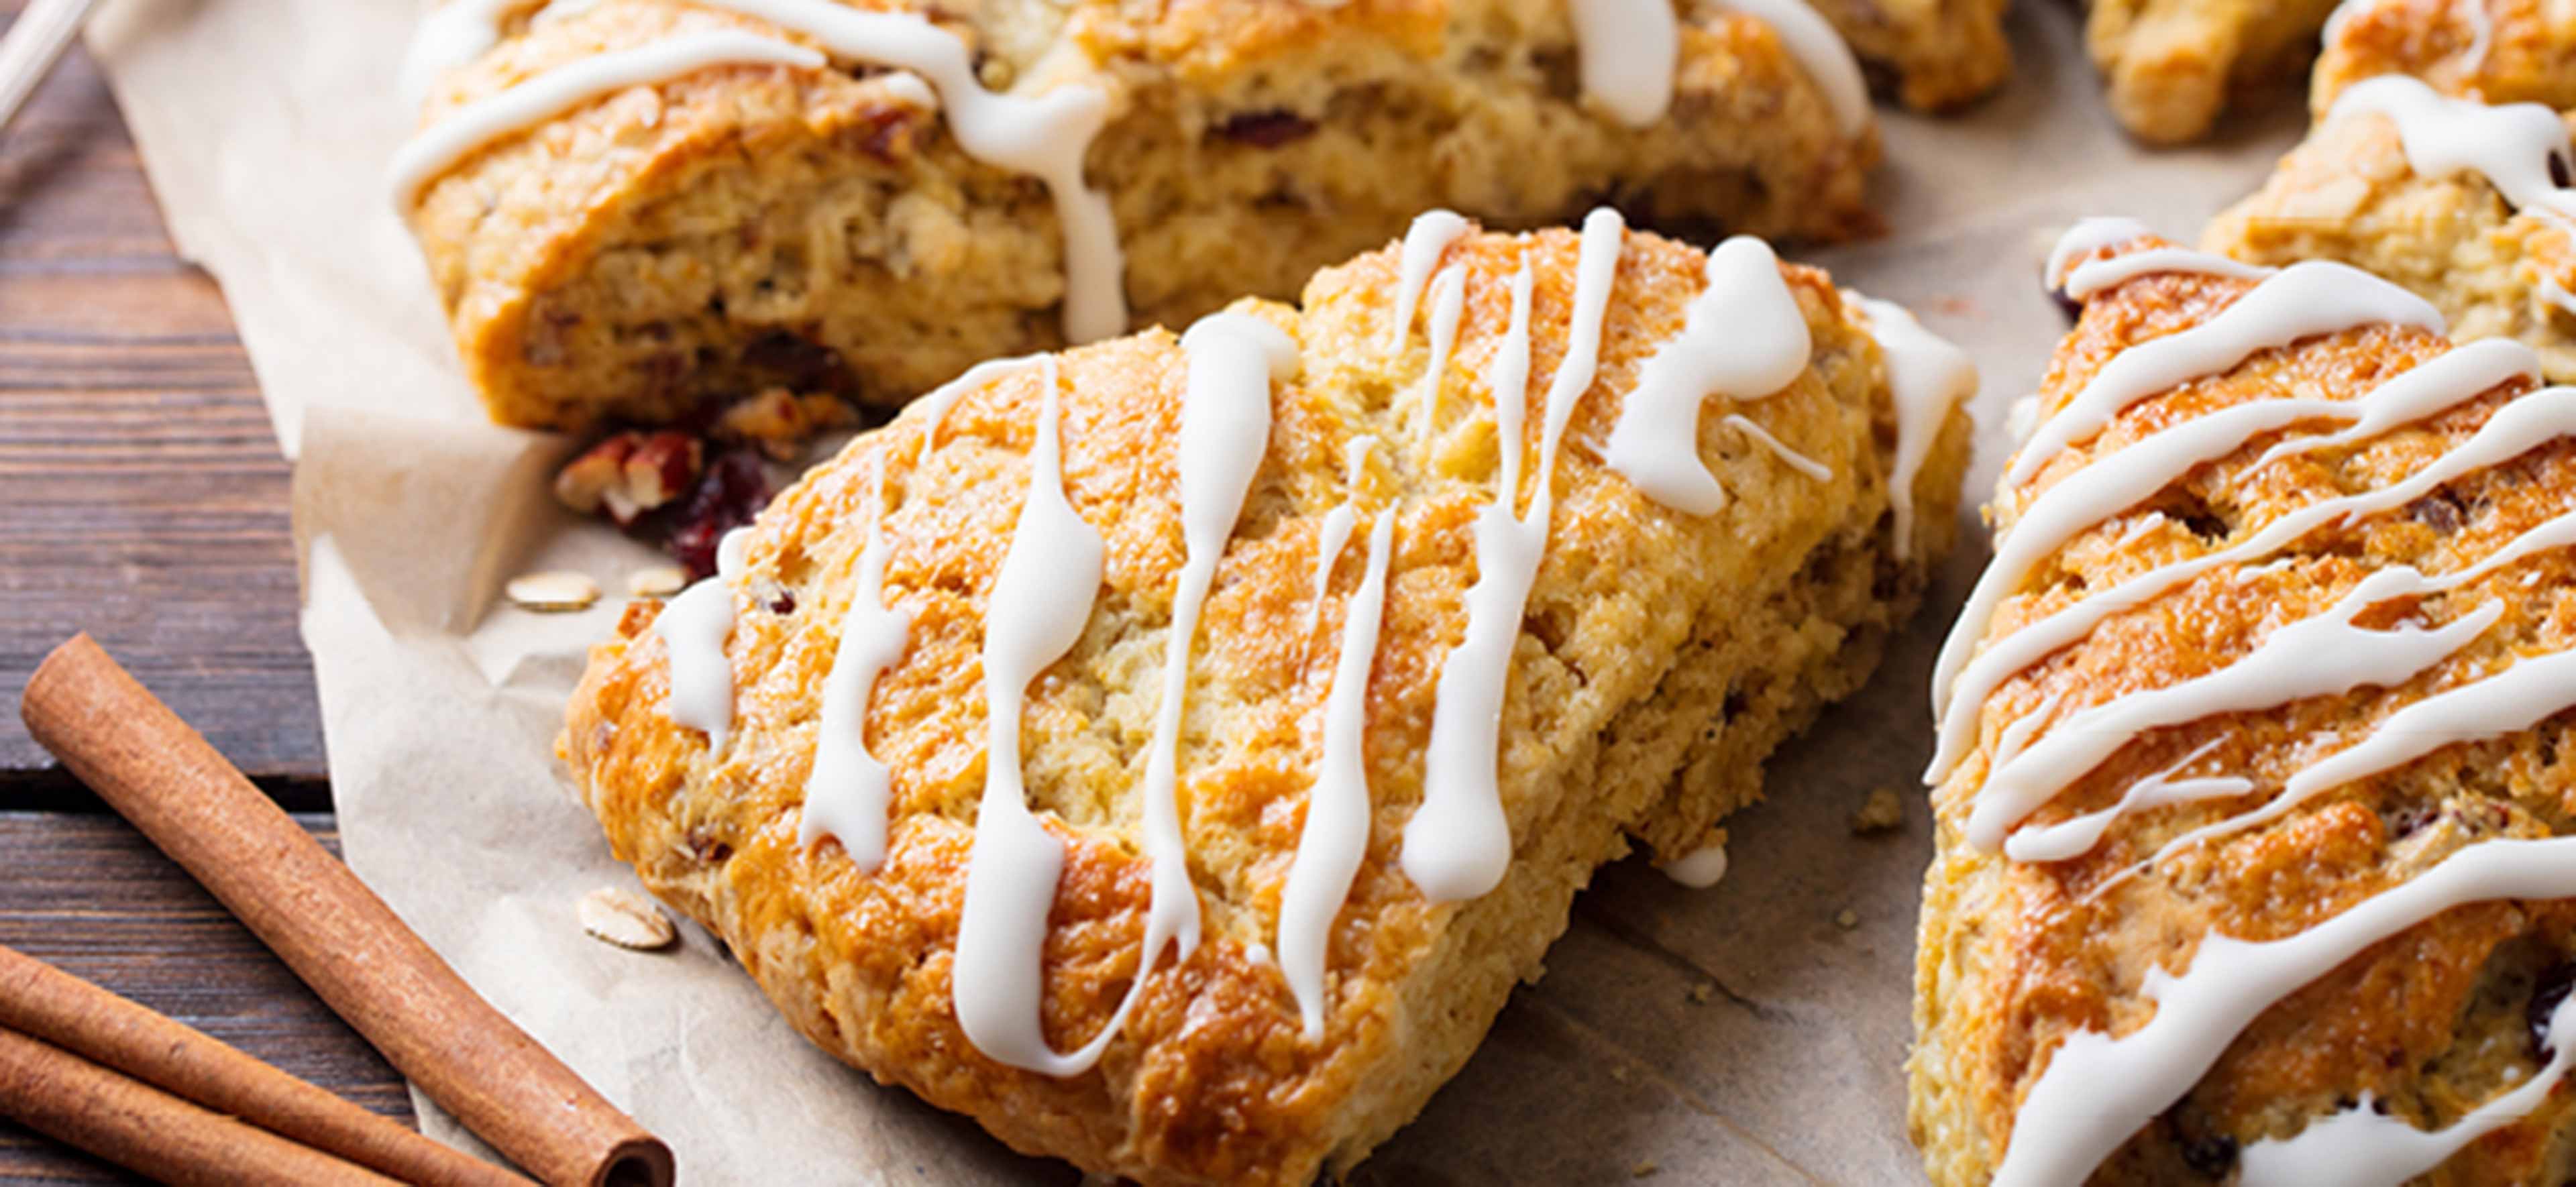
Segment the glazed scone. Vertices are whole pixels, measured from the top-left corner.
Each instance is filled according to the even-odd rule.
[[[2207,133],[2227,103],[2249,91],[2292,85],[2314,55],[2317,35],[2336,2],[2329,0],[2090,0],[2086,36],[2090,56],[2105,78],[2108,100],[2115,115],[2132,134],[2150,142],[2171,144],[2195,140]]]
[[[2576,108],[2576,8],[2533,0],[2351,0],[2328,27],[2311,84],[2312,105],[2320,114],[2352,83],[2383,74],[2400,73],[2422,77],[2446,94],[2479,96],[2489,103],[2539,102],[2561,110]]]
[[[2010,48],[2001,23],[2009,0],[1801,0],[1811,4],[1832,22],[1873,77],[1874,88],[1890,90],[1912,108],[1936,111],[1953,108],[1991,92],[2011,71]]]
[[[601,0],[566,13],[522,0],[454,0],[436,12],[417,75],[432,80],[422,132],[396,161],[398,200],[425,254],[467,372],[496,421],[575,430],[604,421],[668,422],[775,385],[892,407],[983,359],[1195,318],[1244,293],[1287,298],[1313,271],[1385,240],[1419,210],[1445,204],[1506,226],[1554,224],[1609,196],[1643,218],[1772,236],[1835,240],[1872,227],[1862,180],[1880,152],[1859,67],[1825,21],[1797,2],[1677,9],[1612,0],[1196,0],[1154,5],[1016,0],[882,12],[823,0]],[[551,92],[563,102],[495,118]]]
[[[2576,257],[2569,234],[2576,226],[2576,192],[2566,188],[2570,156],[2565,121],[2536,104],[2491,105],[2446,94],[2409,75],[2379,75],[2335,92],[2308,138],[2289,153],[2260,190],[2218,215],[2203,233],[2204,249],[2268,266],[2312,258],[2344,261],[2403,285],[2439,306],[2457,338],[2511,337],[2539,350],[2551,379],[2576,380]]]
[[[592,655],[558,747],[581,794],[648,888],[718,933],[801,1032],[855,1066],[977,1120],[1007,1144],[1150,1184],[1302,1184],[1363,1159],[1464,1063],[1517,982],[1532,978],[1592,870],[1641,841],[1666,863],[1718,840],[1717,821],[1759,796],[1759,763],[1822,706],[1859,685],[1950,541],[1969,428],[1955,403],[1974,371],[1892,308],[1845,300],[1824,277],[1738,238],[1710,257],[1595,212],[1582,231],[1503,236],[1428,217],[1407,242],[1317,275],[1297,308],[1248,300],[1176,337],[1162,329],[979,372],[868,434],[777,499],[733,546],[727,575],[635,612]],[[1138,969],[1196,924],[1200,942],[1138,983]],[[1493,503],[1506,468],[1522,477],[1516,510]]]
[[[2576,389],[2538,388],[2538,360],[2510,339],[2450,345],[2436,310],[2405,291],[2327,262],[2255,278],[2235,264],[2093,222],[2069,237],[2070,288],[2090,299],[2045,376],[2039,423],[2002,478],[1992,509],[1999,549],[1935,669],[1937,854],[1927,876],[1919,948],[1910,1124],[1936,1185],[2563,1183],[2576,1153],[2576,1097],[2559,1084],[2576,1050],[2576,770]]]

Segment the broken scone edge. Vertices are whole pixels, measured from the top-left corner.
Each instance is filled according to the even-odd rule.
[[[659,896],[718,932],[800,1030],[839,1057],[978,1121],[1013,1147],[1150,1183],[1305,1183],[1322,1166],[1349,1167],[1408,1120],[1469,1055],[1516,982],[1533,977],[1579,886],[1637,836],[1668,861],[1700,845],[1720,817],[1758,796],[1758,761],[1826,701],[1856,688],[1950,541],[1968,431],[1963,412],[1946,413],[1917,480],[1912,561],[1895,560],[1886,485],[1899,434],[1879,349],[1821,273],[1780,268],[1814,342],[1810,365],[1780,394],[1705,408],[1698,443],[1730,497],[1712,517],[1666,510],[1602,464],[1598,453],[1642,360],[1679,332],[1707,257],[1649,234],[1624,235],[1595,383],[1572,407],[1544,559],[1510,665],[1499,766],[1514,852],[1498,889],[1457,903],[1430,903],[1402,869],[1400,839],[1420,800],[1423,744],[1444,655],[1462,631],[1461,594],[1476,575],[1470,525],[1492,495],[1491,373],[1524,257],[1533,282],[1525,476],[1537,473],[1543,390],[1565,358],[1579,244],[1570,233],[1467,234],[1444,255],[1464,276],[1457,345],[1431,431],[1419,427],[1427,331],[1388,351],[1399,253],[1385,250],[1317,275],[1300,310],[1252,301],[1235,306],[1297,339],[1303,373],[1274,389],[1270,449],[1235,529],[1195,643],[1179,764],[1189,860],[1207,936],[1186,961],[1161,965],[1093,1071],[1061,1079],[988,1059],[959,1029],[950,981],[984,755],[978,611],[1022,507],[1044,373],[1029,367],[963,392],[927,440],[929,408],[862,437],[766,510],[741,555],[728,660],[739,684],[730,742],[711,760],[704,734],[669,721],[666,647],[642,605],[594,653],[558,746],[616,850]],[[1070,504],[1105,538],[1106,582],[1079,644],[1030,685],[1024,756],[1030,801],[1066,854],[1045,943],[1043,1033],[1059,1052],[1098,1034],[1134,978],[1150,879],[1135,803],[1182,544],[1171,465],[1184,363],[1174,337],[1158,330],[1060,355],[1062,468]],[[1293,859],[1337,637],[1362,566],[1355,538],[1313,630],[1302,630],[1322,521],[1345,496],[1345,445],[1360,432],[1381,442],[1357,487],[1368,513],[1399,515],[1366,713],[1370,843],[1331,934],[1324,1035],[1310,1042],[1276,963],[1249,955],[1275,938],[1281,883]],[[865,736],[894,774],[894,817],[884,866],[864,873],[839,844],[798,841],[817,710],[881,472],[886,482],[887,599],[912,613],[910,651],[878,680]],[[1731,406],[1831,473],[1812,479],[1722,422]]]

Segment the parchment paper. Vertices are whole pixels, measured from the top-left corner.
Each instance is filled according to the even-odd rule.
[[[1014,1157],[974,1127],[844,1069],[795,1036],[707,935],[688,928],[677,952],[639,956],[585,938],[572,915],[582,893],[631,880],[563,786],[550,754],[561,705],[646,550],[554,508],[545,481],[567,442],[486,425],[456,369],[424,271],[382,184],[384,161],[412,123],[389,87],[414,15],[411,0],[116,0],[90,30],[179,245],[221,280],[295,472],[296,528],[306,571],[303,633],[313,655],[348,861],[479,989],[673,1146],[691,1183],[1069,1182],[1067,1167]],[[1467,1070],[1363,1170],[1363,1181],[1438,1184],[1613,1182],[1648,1173],[1684,1183],[1920,1182],[1903,1124],[1914,919],[1930,821],[1912,777],[1930,748],[1923,689],[1933,647],[1984,552],[1971,509],[1965,550],[1870,687],[1773,762],[1767,804],[1733,821],[1733,871],[1712,891],[1683,891],[1634,861],[1603,871],[1535,987],[1521,990]],[[1972,509],[2000,465],[2003,409],[2033,385],[2064,322],[2035,283],[2039,259],[2058,229],[2083,213],[2127,213],[2185,240],[2216,207],[2251,188],[2298,128],[2296,101],[2205,148],[2152,154],[2123,140],[2100,102],[2067,4],[2027,3],[2013,18],[2018,74],[2004,93],[1949,121],[1882,112],[1891,162],[1881,181],[1889,238],[1808,256],[1848,284],[1905,303],[1974,353],[1984,374]],[[495,599],[509,574],[542,567],[586,571],[613,595],[584,614],[538,616]],[[1873,787],[1905,794],[1904,832],[1857,839],[1846,821]],[[432,1110],[433,1135],[472,1141]]]

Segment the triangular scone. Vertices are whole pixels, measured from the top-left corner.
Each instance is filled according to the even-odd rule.
[[[1316,270],[1384,241],[1418,210],[1445,204],[1506,226],[1557,223],[1609,194],[1662,220],[1774,236],[1836,239],[1873,226],[1862,185],[1880,150],[1861,70],[1833,28],[1800,0],[1671,7],[1614,0],[1074,1],[610,0],[545,8],[531,0],[448,0],[419,41],[424,126],[396,158],[396,202],[421,244],[466,370],[496,421],[575,430],[610,421],[677,421],[775,385],[894,407],[981,359],[1189,321],[1247,293],[1286,299]]]
[[[2311,83],[2311,107],[2321,115],[2341,92],[2354,83],[2383,74],[2400,73],[2421,77],[2446,94],[2478,96],[2490,103],[2538,102],[2563,110],[2576,107],[2576,22],[2550,0],[2480,0],[2476,4],[2443,0],[2353,0],[2342,5],[2326,33]]]
[[[1408,243],[1318,274],[1299,308],[1249,301],[1177,338],[1160,330],[987,371],[865,436],[771,504],[718,577],[662,607],[639,606],[593,655],[559,745],[582,795],[648,887],[722,935],[798,1028],[838,1056],[981,1122],[1010,1145],[1151,1183],[1307,1183],[1322,1165],[1349,1167],[1408,1120],[1469,1055],[1518,981],[1533,977],[1590,872],[1641,838],[1667,863],[1712,844],[1718,819],[1759,795],[1758,763],[1829,700],[1859,685],[1951,539],[1974,371],[1894,307],[1861,303],[1743,238],[1711,257],[1598,212],[1576,233],[1487,234],[1428,215]],[[1180,895],[1154,900],[1153,768],[1173,617],[1191,583],[1182,502],[1217,545],[1173,739]],[[1163,962],[1094,1066],[1072,1057],[1121,1006],[1150,925],[1190,901],[1204,937],[1184,963]],[[827,688],[886,618],[857,594],[880,559],[884,604],[909,619],[862,709]],[[861,746],[891,772],[891,807],[857,812],[847,778],[809,796],[817,749]],[[1003,904],[1059,849],[1061,886],[986,918],[1019,939],[976,948],[972,883]],[[1517,511],[1492,510],[1502,449],[1493,395],[1523,411]],[[1268,433],[1208,443],[1254,423],[1186,417],[1184,411],[1269,408]],[[1019,750],[992,763],[993,703],[1021,728]],[[1645,369],[1665,403],[1617,431]],[[1651,500],[1604,456],[1633,468],[1704,514]],[[1446,771],[1448,807],[1424,814],[1426,762]],[[1910,469],[1910,522],[1890,506],[1890,473]],[[1488,851],[1472,826],[1498,806],[1508,833]],[[838,839],[801,840],[828,795]],[[1082,539],[1097,534],[1101,577],[1090,581]],[[1501,683],[1480,686],[1471,669],[1497,657]],[[1551,406],[1565,431],[1549,466]],[[1333,553],[1317,605],[1318,552]]]
[[[2468,71],[2462,55],[2434,56],[2424,46],[2449,45],[2471,32],[2429,12],[2484,10],[2484,5],[2381,4],[2359,6],[2338,24],[2315,78],[2315,126],[2259,190],[2213,219],[2201,241],[2208,250],[2267,265],[2326,258],[2353,264],[2414,290],[2443,310],[2456,338],[2512,337],[2540,352],[2550,378],[2576,381],[2576,188],[2576,161],[2562,110],[2532,102],[2576,103],[2576,76],[2550,77],[2551,64],[2576,62],[2576,28],[2546,20],[2527,5],[2495,3],[2486,75]],[[2421,65],[2425,76],[2386,72],[2399,65]]]
[[[2037,418],[1995,496],[1997,552],[1935,669],[1937,854],[1927,876],[1920,940],[1911,1123],[1936,1185],[2560,1183],[2576,1150],[2576,1096],[2559,1083],[2576,1050],[2576,827],[2571,827],[2576,696],[2576,389],[2539,387],[2538,359],[2510,339],[2451,345],[2434,308],[2404,290],[2332,262],[2261,274],[2098,220],[2070,235],[2055,272],[2087,304],[2041,385]]]

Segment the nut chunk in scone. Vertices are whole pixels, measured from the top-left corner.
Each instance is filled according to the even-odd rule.
[[[1766,235],[1833,240],[1873,228],[1862,183],[1880,152],[1861,69],[1831,25],[1799,0],[1710,5],[1628,0],[1167,0],[999,0],[934,6],[911,0],[614,0],[545,6],[530,0],[450,0],[430,15],[409,79],[423,97],[423,128],[396,156],[396,200],[422,247],[465,368],[496,421],[576,431],[609,422],[701,422],[717,407],[775,388],[894,407],[982,359],[1120,334],[1133,324],[1181,326],[1243,294],[1288,298],[1313,271],[1398,235],[1416,211],[1443,204],[1504,226],[1570,220],[1606,193],[1661,220]]]
[[[2415,7],[2385,4],[2362,7],[2341,20],[2316,78],[2317,124],[2259,190],[2220,215],[2205,231],[2203,247],[2248,261],[2275,265],[2305,259],[2342,260],[2407,287],[2442,309],[2456,338],[2511,337],[2538,351],[2550,379],[2576,378],[2576,190],[2569,189],[2572,156],[2565,115],[2548,104],[2576,101],[2576,81],[2547,86],[2499,63],[2494,77],[2465,74],[2447,58],[2428,60],[2378,49],[2401,28],[2453,32],[2452,24],[2405,21]],[[2576,28],[2548,33],[2537,13],[2498,3],[2492,55],[2508,50],[2576,65]],[[2425,76],[2377,71],[2402,64],[2424,66]]]
[[[1405,242],[1317,275],[1298,308],[1250,300],[1192,326],[980,367],[806,477],[727,544],[719,576],[629,618],[591,657],[560,746],[581,792],[646,887],[719,933],[799,1029],[839,1057],[978,1121],[1010,1145],[1152,1184],[1305,1182],[1363,1159],[1455,1072],[1567,920],[1572,896],[1596,867],[1642,842],[1663,863],[1707,848],[1722,817],[1758,797],[1760,762],[1825,703],[1858,687],[1952,538],[1974,370],[1897,308],[1847,295],[1746,237],[1707,253],[1625,227],[1603,209],[1577,233],[1487,234],[1446,213],[1423,216]]]
[[[2272,273],[2161,243],[2130,223],[2081,223],[2053,261],[2054,280],[2086,305],[2041,385],[2038,419],[1995,494],[1996,551],[1935,667],[1937,854],[1927,875],[1918,960],[1911,1124],[1936,1185],[2561,1183],[2576,1152],[2576,1095],[2561,1084],[2576,1053],[2576,828],[2566,810],[2576,781],[2576,389],[2540,387],[2540,359],[2509,338],[2452,344],[2437,309],[2409,292],[2334,262],[2301,262]]]

